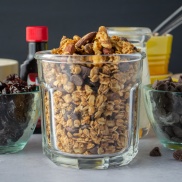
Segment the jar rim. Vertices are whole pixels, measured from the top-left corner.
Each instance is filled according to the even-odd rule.
[[[149,85],[145,85],[143,86],[144,90],[157,93],[164,93],[162,94],[169,93],[174,95],[178,95],[182,96],[182,92],[166,91],[167,90],[157,90],[153,88],[152,89],[152,84],[147,84]]]
[[[150,29],[146,27],[106,27],[107,31],[111,32],[108,34],[123,35],[133,35],[131,36],[138,35],[151,35],[152,37],[152,33]]]
[[[66,58],[70,58],[74,59],[75,57],[75,61],[78,63],[79,62],[78,59],[79,57],[83,59],[84,58],[86,58],[86,60],[90,58],[99,57],[97,56],[106,57],[110,57],[119,56],[122,63],[122,59],[126,62],[136,62],[141,60],[145,58],[145,56],[146,56],[144,52],[140,53],[126,54],[115,54],[97,55],[68,55],[52,54],[50,49],[45,51],[40,51],[35,53],[34,57],[38,60],[46,60],[51,62],[51,61],[55,62],[53,61],[64,62],[68,62],[64,60],[68,59]],[[90,63],[92,62],[86,61],[84,62],[86,63]],[[98,63],[107,63],[101,61]],[[83,63],[83,61],[80,61],[80,63]],[[77,58],[77,62],[76,60]]]
[[[31,91],[25,92],[13,93],[7,94],[9,93],[5,94],[0,94],[0,97],[9,96],[23,95],[34,94],[40,93],[40,89],[38,90]]]

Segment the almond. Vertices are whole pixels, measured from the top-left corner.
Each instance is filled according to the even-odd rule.
[[[72,44],[67,44],[65,48],[64,49],[64,55],[65,53],[68,54],[72,55],[75,51],[76,49],[75,50],[75,45],[71,43]]]
[[[95,37],[97,32],[91,32],[87,34],[82,37],[75,45],[76,47],[80,48],[81,46],[86,44],[87,43],[91,42],[94,38]]]

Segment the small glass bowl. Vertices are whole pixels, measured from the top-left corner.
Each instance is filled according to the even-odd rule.
[[[145,86],[144,87],[144,91],[145,105],[148,116],[154,131],[161,143],[164,147],[175,150],[178,149],[182,149],[182,93],[180,92],[163,91],[159,90],[154,90],[151,85],[147,85]]]
[[[10,153],[14,153],[19,151],[23,149],[27,143],[35,128],[39,117],[40,117],[40,91],[36,91],[32,92],[28,92],[12,94],[0,94],[0,154]]]

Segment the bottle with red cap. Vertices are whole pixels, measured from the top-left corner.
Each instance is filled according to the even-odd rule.
[[[35,58],[34,59],[34,54],[39,51],[46,50],[48,49],[48,27],[46,26],[29,26],[27,27],[26,28],[26,40],[28,43],[28,53],[27,58],[21,66],[20,69],[20,76],[22,80],[26,81],[30,84],[34,84],[36,81],[37,73],[38,75],[37,62]]]
[[[34,59],[34,54],[39,51],[47,50],[48,48],[48,27],[44,26],[29,26],[27,27],[26,28],[26,40],[28,43],[28,53],[27,58],[24,62],[20,67],[20,76],[22,80],[27,81],[28,84],[36,84],[37,86],[37,79],[38,75],[37,62],[35,58]],[[35,129],[34,133],[41,133],[41,123],[40,118]]]

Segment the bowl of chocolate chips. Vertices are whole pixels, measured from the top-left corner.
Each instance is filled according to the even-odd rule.
[[[178,149],[182,149],[182,74],[177,82],[173,81],[171,77],[167,78],[169,79],[159,81],[155,81],[153,85],[148,85],[144,86],[145,102],[146,110],[150,121],[154,131],[157,137],[160,141],[163,146],[167,148],[175,150]]]
[[[7,76],[7,79],[0,83],[0,154],[10,153],[14,153],[20,151],[24,148],[28,141],[34,130],[39,117],[40,117],[39,109],[40,107],[40,95],[39,88],[35,85],[27,85],[27,83],[19,78],[18,75],[14,75]]]

